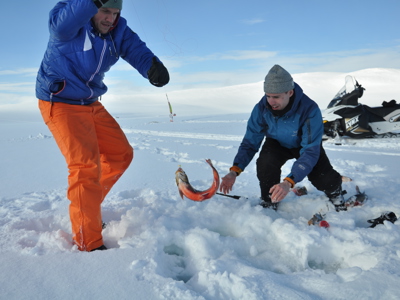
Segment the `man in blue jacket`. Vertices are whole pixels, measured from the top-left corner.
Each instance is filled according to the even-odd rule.
[[[49,25],[50,35],[49,43],[38,73],[36,87],[36,95],[39,100],[39,106],[42,116],[52,133],[56,142],[65,158],[69,170],[67,195],[70,202],[70,216],[72,228],[73,241],[81,251],[105,250],[102,234],[101,204],[108,192],[129,166],[133,157],[133,150],[121,128],[99,101],[101,96],[106,93],[107,88],[103,81],[106,72],[117,62],[120,57],[124,59],[154,86],[161,87],[169,82],[169,73],[163,64],[127,25],[127,21],[120,16],[123,0],[65,0],[57,3],[50,13]]]
[[[246,167],[259,149],[265,137],[265,141],[257,160],[257,176],[260,182],[262,206],[277,209],[279,202],[284,199],[290,190],[298,182],[302,181],[306,176],[317,189],[325,192],[329,199],[334,204],[337,211],[345,209],[341,186],[342,178],[338,172],[334,170],[322,146],[323,126],[321,112],[316,103],[305,95],[299,85],[294,82],[290,74],[279,65],[274,65],[265,78],[264,87],[265,96],[261,100],[254,108],[248,121],[246,132],[230,171],[222,180],[220,190],[225,194],[231,191],[237,177]],[[289,159],[296,159],[289,174],[281,181],[281,168]]]

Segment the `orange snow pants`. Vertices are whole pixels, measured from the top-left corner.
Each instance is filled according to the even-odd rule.
[[[39,107],[42,115],[65,159],[69,170],[67,198],[71,201],[69,210],[72,228],[73,239],[79,250],[84,251],[90,251],[103,245],[102,230],[101,204],[107,194],[130,164],[133,158],[133,149],[115,119],[110,115],[99,101],[89,105],[73,105],[62,103],[39,100]]]

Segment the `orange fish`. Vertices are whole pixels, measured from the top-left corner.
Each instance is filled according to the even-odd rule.
[[[215,195],[219,187],[220,181],[219,175],[217,171],[212,164],[211,159],[206,159],[206,162],[209,164],[213,171],[213,177],[214,177],[212,185],[209,189],[203,191],[199,191],[193,188],[189,182],[188,178],[186,174],[180,166],[175,173],[176,181],[180,195],[181,197],[185,196],[189,199],[194,201],[198,201],[200,202],[208,199]]]

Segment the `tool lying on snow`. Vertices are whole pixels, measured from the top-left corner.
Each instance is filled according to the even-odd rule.
[[[349,198],[345,201],[345,206],[348,207],[360,206],[364,204],[364,203],[368,198],[365,192],[360,192],[359,188],[357,185],[356,188],[357,194],[354,195]]]
[[[248,199],[242,196],[236,195],[230,195],[216,192],[218,193],[215,194],[222,196],[228,197],[230,198],[237,199],[237,200],[241,198],[243,198]]]
[[[194,201],[198,201],[200,202],[208,199],[214,196],[219,187],[220,181],[219,175],[217,171],[212,164],[211,159],[206,159],[206,162],[209,164],[213,171],[213,182],[210,188],[206,190],[202,191],[197,190],[192,187],[186,174],[180,166],[175,173],[176,181],[178,188],[179,193],[181,197],[185,196],[189,199]]]
[[[385,212],[379,217],[375,219],[367,220],[368,223],[372,223],[373,224],[369,227],[371,228],[375,228],[374,227],[379,224],[384,224],[384,221],[389,221],[392,223],[396,222],[397,218],[397,217],[394,212]]]
[[[326,228],[330,227],[329,223],[325,220],[324,221],[325,215],[326,214],[317,213],[315,214],[314,214],[312,218],[308,221],[308,225],[320,225],[318,226]]]
[[[305,186],[302,186],[298,187],[294,187],[292,190],[292,192],[296,194],[298,196],[308,195],[307,194],[308,192]]]

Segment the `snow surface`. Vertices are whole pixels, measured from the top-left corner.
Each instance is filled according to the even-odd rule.
[[[0,299],[7,299],[255,299],[399,299],[400,290],[400,221],[369,228],[368,219],[379,217],[384,211],[392,211],[400,217],[399,175],[400,139],[360,140],[344,140],[341,146],[328,141],[323,145],[335,168],[355,181],[342,184],[350,196],[355,193],[356,184],[370,196],[364,206],[337,213],[332,208],[323,193],[315,189],[306,178],[301,184],[307,187],[309,194],[299,197],[291,193],[282,202],[277,212],[258,206],[259,189],[255,171],[255,159],[238,178],[232,194],[244,196],[239,200],[218,196],[201,203],[180,199],[175,182],[174,173],[180,164],[194,187],[201,190],[210,187],[213,173],[203,159],[210,157],[222,178],[230,167],[244,133],[250,111],[225,115],[222,108],[216,115],[193,114],[193,110],[181,110],[171,93],[169,97],[178,116],[170,123],[165,102],[166,115],[138,116],[141,106],[116,116],[136,152],[133,163],[105,200],[103,206],[103,220],[108,224],[103,234],[108,251],[80,252],[72,244],[66,189],[68,173],[63,158],[37,110],[29,118],[17,112],[0,119],[0,167],[1,171],[0,214]],[[365,98],[369,91],[367,80],[378,82],[372,90],[384,100],[399,99],[400,70],[368,70],[355,77],[367,88]],[[325,96],[326,104],[343,85],[345,74],[297,74],[304,82],[304,89],[322,98],[323,90],[319,84],[313,89],[307,86],[307,78],[337,81],[337,88]],[[308,225],[307,221],[317,212],[324,212],[330,225],[328,229]],[[215,103],[206,100],[214,91],[203,90],[204,106],[214,110]],[[262,97],[262,84],[258,96],[245,99],[252,106]],[[292,161],[283,166],[283,174],[288,174]],[[387,82],[397,82],[397,86],[387,90]],[[240,87],[231,87],[231,94],[236,94]]]

